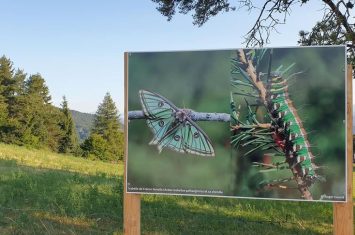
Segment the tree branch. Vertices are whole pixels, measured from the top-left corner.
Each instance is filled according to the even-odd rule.
[[[270,106],[270,100],[266,98],[266,89],[262,81],[259,80],[256,71],[253,61],[248,59],[243,48],[237,51],[238,62],[238,66],[242,69],[248,73],[249,79],[254,87],[258,92],[261,100],[264,106],[268,109],[267,107]],[[288,164],[292,172],[294,180],[296,181],[298,189],[304,199],[309,200],[313,200],[311,192],[309,191],[309,187],[302,177],[303,174],[299,168],[294,168],[292,161],[287,161]],[[274,131],[272,125],[262,124],[253,124],[251,127],[254,128],[269,128],[272,133]],[[243,132],[241,125],[232,126],[232,130],[239,130]],[[295,113],[295,117],[298,121],[299,125],[301,122],[297,114]],[[301,131],[304,137],[306,135],[304,129],[302,127]],[[284,152],[286,157],[289,153]],[[254,134],[253,132],[249,133],[253,136]],[[251,128],[249,124],[247,128]]]
[[[253,82],[253,84],[258,91],[261,99],[264,104],[266,101],[266,90],[262,81],[258,80],[257,73],[256,75],[256,70],[253,64],[252,60],[247,60],[246,56],[243,49],[239,49],[237,55],[238,53],[238,58],[243,67]]]
[[[292,6],[296,3],[294,0],[285,1],[281,0],[268,0],[263,3],[261,7],[254,6],[251,0],[245,0],[241,1],[241,5],[247,7],[249,12],[257,8],[260,11],[256,20],[253,26],[247,33],[245,36],[245,43],[247,47],[252,46],[262,46],[266,43],[269,43],[269,38],[272,31],[277,31],[276,26],[281,24],[285,24],[288,15],[290,11]]]
[[[339,21],[343,25],[347,32],[350,36],[352,43],[355,44],[355,37],[354,32],[348,22],[348,17],[346,17],[344,13],[343,15],[338,6],[336,5],[330,0],[323,0],[323,2],[329,6],[331,10],[331,11],[335,13]],[[342,1],[338,2],[341,3]]]
[[[230,122],[230,114],[224,113],[214,113],[198,112],[192,111],[187,115],[194,121],[207,121],[226,122]],[[147,118],[142,110],[135,110],[133,111],[129,111],[128,114],[128,119],[130,120],[141,119],[145,119]]]

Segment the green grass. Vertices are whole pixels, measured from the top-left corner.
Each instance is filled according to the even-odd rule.
[[[109,234],[122,231],[122,182],[121,177],[123,170],[122,164],[113,164],[91,161],[75,157],[56,154],[40,150],[29,150],[25,148],[0,144],[0,234]]]
[[[122,164],[115,164],[96,162],[70,156],[61,155],[41,150],[30,150],[25,148],[0,144],[0,234],[122,234],[123,214],[122,216],[123,168]],[[292,202],[194,197],[142,195],[141,225],[143,234],[292,234],[332,234],[332,205],[327,203]]]

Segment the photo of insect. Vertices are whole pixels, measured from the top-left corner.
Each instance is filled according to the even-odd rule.
[[[145,90],[140,90],[139,93],[141,103],[146,119],[147,124],[155,135],[149,144],[156,145],[160,153],[164,147],[182,153],[188,153],[203,156],[214,156],[214,150],[210,140],[207,135],[195,122],[191,120],[190,116],[191,110],[178,108],[171,102],[164,97],[156,93]]]
[[[129,191],[138,193],[189,194],[193,191],[192,195],[279,200],[338,202],[346,201],[346,110],[346,50],[344,46],[313,46],[305,47],[271,48],[167,52],[138,52],[130,53],[128,58],[127,97],[126,115],[127,121],[127,180],[130,184]]]
[[[308,140],[307,133],[289,95],[289,81],[295,74],[284,78],[285,74],[295,65],[292,64],[284,70],[281,65],[276,71],[271,71],[272,55],[272,49],[262,49],[258,50],[238,50],[236,57],[232,59],[232,75],[238,75],[238,77],[233,76],[231,83],[233,90],[231,93],[231,144],[236,149],[249,148],[242,156],[247,156],[259,151],[263,153],[264,161],[257,161],[253,162],[254,166],[261,169],[260,172],[264,172],[276,170],[287,170],[291,171],[292,175],[285,178],[263,180],[259,183],[259,187],[264,189],[279,188],[291,188],[283,184],[290,181],[296,182],[296,188],[301,194],[301,198],[308,200],[314,200],[309,188],[317,181],[324,181],[324,177],[317,174],[318,167],[314,162],[314,156],[311,151],[311,146]],[[246,120],[242,120],[240,106],[236,107],[234,100],[234,96],[244,99],[246,106]],[[259,66],[263,58],[267,57],[268,54],[268,70],[266,74],[259,71]],[[257,117],[259,108],[263,108],[266,110],[267,122],[260,122]],[[283,160],[265,162],[265,157],[281,159]],[[250,99],[255,100],[254,104],[250,103]]]

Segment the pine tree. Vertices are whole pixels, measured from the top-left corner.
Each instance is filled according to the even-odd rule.
[[[59,144],[59,148],[58,151],[62,153],[73,153],[78,143],[78,140],[75,128],[75,125],[73,120],[72,115],[68,107],[68,103],[65,96],[63,96],[63,101],[61,105],[61,113],[62,111],[64,117],[60,124],[61,129],[64,135],[61,139]]]
[[[2,88],[0,92],[3,97],[4,95],[5,99],[12,95],[11,93],[12,93],[13,78],[14,72],[13,65],[12,61],[4,56],[3,55],[0,59],[0,83]]]
[[[5,97],[6,103],[10,106],[14,104],[15,102],[16,96],[24,92],[24,82],[26,78],[26,75],[23,70],[17,69],[16,71],[14,70],[12,61],[4,56],[0,58],[1,67],[0,78],[0,82],[3,88],[0,93]]]
[[[6,138],[7,133],[9,132],[7,118],[8,120],[8,107],[7,100],[5,95],[7,92],[7,84],[12,80],[13,74],[13,70],[12,65],[13,67],[11,60],[7,58],[3,55],[0,59],[0,140],[4,142]]]
[[[46,139],[40,143],[44,146],[48,147],[53,151],[58,152],[61,142],[64,136],[64,134],[61,128],[61,124],[63,119],[65,119],[64,115],[59,108],[52,105],[47,105],[45,109],[45,113],[43,115],[44,121],[43,123],[45,131],[45,137]]]
[[[25,82],[25,91],[23,97],[21,97],[22,111],[20,120],[23,124],[23,128],[21,132],[21,139],[25,145],[36,147],[42,147],[47,146],[54,150],[58,150],[58,142],[61,137],[60,134],[61,133],[59,123],[61,112],[56,108],[50,104],[51,100],[51,96],[49,94],[49,90],[45,83],[45,81],[39,73],[31,76]]]
[[[72,151],[76,143],[76,139],[72,117],[67,106],[67,100],[63,104],[63,110],[51,105],[51,98],[48,87],[46,86],[45,81],[39,73],[28,77],[24,71],[19,69],[15,70],[10,59],[3,56],[0,59],[0,141],[2,142],[39,148],[43,147],[52,149],[54,151],[58,151],[65,152]]]
[[[25,91],[25,83],[26,75],[23,70],[17,69],[16,72],[10,59],[7,59],[4,55],[0,60],[1,65],[0,66],[0,104],[6,103],[4,105],[0,105],[0,107],[6,106],[6,111],[2,112],[1,113],[6,120],[2,122],[1,129],[1,141],[7,143],[15,144],[19,144],[22,142],[20,140],[21,124],[18,118],[20,116],[22,116],[23,108],[21,105],[21,97]]]
[[[36,75],[31,75],[27,81],[26,82],[26,91],[28,95],[32,95],[39,103],[40,104],[50,104],[51,100],[51,96],[49,94],[49,90],[45,83],[45,81],[40,74],[34,74]]]
[[[13,77],[11,84],[11,86],[9,86],[6,93],[8,94],[5,97],[7,98],[7,102],[9,106],[9,116],[11,117],[14,115],[13,110],[14,108],[12,107],[16,106],[18,97],[25,94],[25,82],[27,74],[22,70],[18,69],[17,69]]]
[[[95,116],[94,126],[90,135],[88,139],[83,143],[82,147],[87,156],[90,154],[94,154],[100,158],[98,159],[109,161],[116,161],[123,158],[123,134],[121,130],[119,119],[119,115],[116,107],[109,93],[106,93],[103,102],[99,106]]]
[[[21,144],[20,135],[22,127],[19,119],[18,118],[19,116],[23,116],[22,113],[23,112],[22,101],[24,93],[24,82],[26,78],[26,75],[23,70],[17,69],[13,76],[11,83],[6,87],[6,96],[5,94],[6,100],[8,113],[6,138],[3,139],[4,142],[14,144]]]
[[[3,96],[1,94],[0,97],[0,139],[2,139],[2,135],[4,131],[4,129],[7,123],[7,115],[8,117],[7,110],[7,105]]]
[[[106,130],[113,130],[118,131],[120,128],[119,117],[117,109],[109,93],[106,93],[106,94],[103,101],[99,106],[97,111],[96,111],[93,129],[92,132],[97,134],[102,135],[108,134]]]

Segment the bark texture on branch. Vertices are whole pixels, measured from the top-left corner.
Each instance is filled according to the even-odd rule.
[[[224,113],[212,113],[200,112],[196,112],[191,110],[189,113],[189,117],[194,121],[207,121],[226,122],[230,122],[230,114]],[[146,116],[145,116],[143,111],[141,110],[135,110],[133,111],[129,111],[128,114],[128,118],[129,120],[142,119],[146,119]]]
[[[253,83],[254,87],[258,90],[260,97],[263,103],[267,102],[266,101],[266,90],[262,82],[263,81],[258,80],[255,67],[254,66],[252,61],[247,59],[243,49],[239,49],[237,54],[239,60],[243,66],[243,67],[248,74]]]

